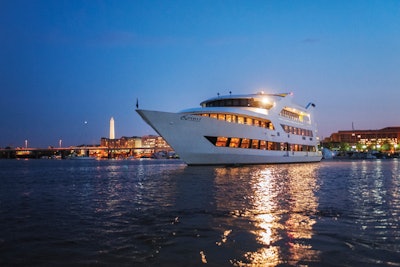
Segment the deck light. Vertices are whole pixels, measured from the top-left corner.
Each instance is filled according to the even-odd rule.
[[[265,98],[261,98],[263,99],[261,100],[264,105],[270,104],[270,99],[266,97],[263,97]]]

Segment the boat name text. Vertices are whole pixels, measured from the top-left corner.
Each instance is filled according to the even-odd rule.
[[[197,116],[184,115],[179,118],[182,120],[197,122],[201,121],[201,117]]]

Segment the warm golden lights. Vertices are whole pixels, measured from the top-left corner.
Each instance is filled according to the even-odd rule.
[[[221,240],[215,243],[221,247],[228,245],[243,251],[242,257],[228,260],[234,266],[275,266],[282,264],[296,265],[306,262],[318,262],[319,252],[312,247],[310,240],[314,234],[314,227],[318,210],[318,200],[314,193],[318,188],[315,172],[319,169],[317,164],[308,165],[289,165],[269,166],[262,169],[258,167],[235,168],[231,169],[221,168],[216,169],[216,183],[220,189],[233,184],[240,184],[241,192],[227,192],[223,191],[217,192],[217,204],[220,208],[227,209],[231,208],[232,221],[236,224],[229,224],[230,219],[226,219],[227,224],[221,235]],[[236,243],[234,239],[240,236],[240,232],[247,232],[253,235],[255,240],[258,245],[252,248],[246,247],[240,243]],[[232,196],[241,196],[243,203],[233,201]],[[226,177],[233,177],[240,180],[228,181]],[[239,220],[242,225],[240,229],[235,228]],[[228,199],[232,201],[228,203],[224,202]],[[241,179],[238,177],[246,177]]]
[[[200,114],[192,114],[195,115],[205,117],[210,117],[210,118],[224,121],[233,123],[242,124],[264,128],[271,129],[269,130],[274,130],[275,128],[271,121],[266,119],[254,118],[246,116],[242,116],[233,114],[217,113],[202,113]]]
[[[230,137],[220,136],[216,137],[212,136],[205,136],[205,138],[211,142],[211,143],[217,147],[242,148],[248,149],[267,150],[281,151],[302,152],[316,152],[316,147],[308,145],[300,144],[292,144],[280,142],[274,142],[263,140],[244,138]]]

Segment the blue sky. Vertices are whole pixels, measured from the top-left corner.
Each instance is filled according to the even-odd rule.
[[[115,119],[116,137],[155,134],[134,111],[137,97],[141,108],[174,111],[196,106],[203,100],[221,93],[254,93],[261,90],[273,92],[293,92],[297,103],[306,105],[310,100],[315,103],[320,137],[326,137],[339,130],[351,129],[353,123],[356,129],[376,129],[388,126],[400,126],[399,116],[400,112],[400,1],[339,1],[206,1],[10,1],[0,0],[0,101],[1,121],[0,146],[23,146],[26,139],[32,147],[57,146],[60,138],[65,146],[99,142],[101,137],[107,137],[110,117]]]

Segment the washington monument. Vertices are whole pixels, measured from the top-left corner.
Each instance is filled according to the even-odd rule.
[[[115,139],[115,132],[114,123],[114,119],[115,118],[111,117],[110,122],[110,130],[109,139]]]

